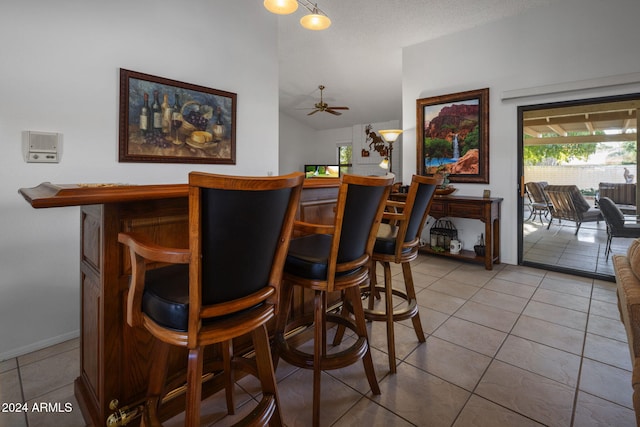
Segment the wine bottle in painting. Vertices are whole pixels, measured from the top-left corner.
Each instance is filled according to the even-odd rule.
[[[217,109],[217,119],[215,123],[212,128],[213,138],[215,142],[218,142],[222,140],[224,136],[225,131],[224,126],[222,119],[222,114],[221,109],[219,106]]]
[[[144,96],[144,103],[141,110],[139,118],[139,127],[142,134],[145,135],[149,132],[151,126],[150,125],[151,119],[150,115],[149,100],[148,94],[144,92],[143,98]]]
[[[152,105],[153,127],[153,133],[160,133],[162,130],[162,114],[161,107],[159,101],[159,93],[156,89],[153,93],[154,93],[154,100]]]
[[[163,97],[163,101],[161,105],[162,117],[162,134],[169,134],[171,130],[171,126],[172,108],[168,101],[168,95],[164,93]]]

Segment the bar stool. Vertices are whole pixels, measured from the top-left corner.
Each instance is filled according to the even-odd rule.
[[[368,307],[364,308],[366,320],[386,322],[389,365],[391,373],[396,373],[394,322],[411,319],[419,342],[426,342],[420,319],[410,262],[416,259],[418,254],[420,236],[428,215],[436,187],[442,182],[442,178],[436,178],[414,175],[405,202],[389,200],[386,205],[393,210],[385,212],[383,218],[389,221],[382,224],[378,231],[372,257],[369,288],[362,288],[368,296]],[[405,291],[393,287],[390,266],[392,262],[402,266]],[[384,267],[385,286],[377,286],[376,265],[378,261]],[[385,294],[384,308],[380,310],[374,308],[375,300],[380,298],[380,292]],[[341,341],[344,329],[340,328],[334,338],[334,345]],[[394,296],[404,300],[405,304],[398,306],[394,301]],[[351,310],[350,304],[343,304],[343,313]]]
[[[377,231],[394,177],[368,177],[344,174],[339,190],[334,225],[319,225],[296,222],[294,229],[309,234],[292,240],[285,265],[282,289],[282,305],[276,319],[275,336],[275,364],[280,357],[292,365],[307,369],[313,369],[313,401],[312,420],[313,426],[319,426],[321,377],[322,370],[339,369],[362,360],[369,384],[374,394],[380,394],[369,347],[359,287],[368,283],[370,259]],[[327,335],[328,323],[336,323],[355,332],[357,336],[356,342],[347,349],[331,354],[327,351]],[[314,312],[288,323],[289,311],[295,285],[314,292]],[[314,324],[314,347],[313,354],[300,350],[284,335],[289,331]],[[333,291],[341,291],[345,300],[350,301],[354,315],[354,319],[327,312],[327,294]]]
[[[148,388],[141,426],[159,426],[158,412],[163,398],[171,346],[188,348],[185,426],[199,427],[204,346],[219,343],[222,349],[222,377],[226,383],[228,412],[233,414],[231,367],[244,368],[258,377],[262,386],[262,399],[249,415],[242,420],[243,425],[283,425],[266,325],[275,316],[283,267],[289,244],[304,177],[302,172],[279,177],[234,177],[193,172],[189,174],[189,249],[163,248],[147,237],[133,233],[119,233],[119,241],[128,247],[132,266],[132,277],[127,299],[126,319],[129,326],[145,328],[156,340],[157,350],[150,353],[151,363]],[[255,358],[233,357],[231,339],[250,333],[253,340]]]

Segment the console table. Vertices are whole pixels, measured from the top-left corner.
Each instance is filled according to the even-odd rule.
[[[463,250],[458,254],[452,254],[448,251],[442,252],[437,252],[431,249],[429,245],[420,248],[420,252],[484,263],[486,270],[493,270],[493,264],[500,264],[500,214],[502,198],[488,198],[467,196],[435,195],[433,200],[429,214],[435,218],[451,217],[477,219],[485,223],[485,242],[486,248],[484,256],[477,256],[474,250]],[[393,193],[391,198],[401,200],[406,198],[406,194],[400,193]]]
[[[484,263],[486,270],[492,270],[494,264],[500,264],[500,214],[502,198],[489,198],[466,196],[436,196],[433,200],[430,211],[430,215],[437,219],[444,217],[451,217],[477,219],[485,223],[485,242],[486,248],[484,256],[477,256],[474,250],[463,250],[458,254],[452,254],[448,252],[435,252],[428,246],[422,247],[421,251],[428,253]]]

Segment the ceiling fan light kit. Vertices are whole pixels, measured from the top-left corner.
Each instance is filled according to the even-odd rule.
[[[314,106],[315,109],[306,115],[312,115],[320,111],[326,112],[335,115],[340,115],[343,113],[334,110],[349,110],[349,107],[343,106],[335,107],[337,106],[329,106],[323,99],[323,90],[326,88],[322,85],[317,86],[320,90],[320,102],[316,103]]]
[[[293,13],[298,9],[299,4],[306,8],[310,13],[304,16],[300,19],[300,23],[304,28],[317,31],[326,29],[331,25],[331,21],[325,13],[314,4],[306,0],[264,0],[264,7],[269,11],[275,14],[286,15]]]

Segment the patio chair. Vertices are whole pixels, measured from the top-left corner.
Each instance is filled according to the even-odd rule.
[[[635,215],[637,211],[636,202],[636,183],[616,183],[600,182],[598,188],[598,193],[596,201],[596,207],[601,198],[608,197],[624,214],[631,215]]]
[[[574,221],[576,225],[575,235],[577,235],[582,223],[587,222],[599,222],[602,217],[600,209],[591,207],[576,185],[550,185],[545,188],[545,192],[552,206],[550,208],[551,218],[547,227],[549,229],[553,219]]]
[[[548,219],[548,217],[551,205],[544,191],[544,190],[548,185],[548,182],[543,181],[539,182],[529,182],[525,184],[526,192],[529,199],[530,216],[526,219],[535,221],[537,215],[539,218],[541,223],[544,224],[543,216]]]
[[[607,225],[607,240],[605,252],[606,259],[608,260],[611,250],[611,245],[613,237],[637,238],[640,237],[640,225],[637,221],[631,222],[625,222],[625,216],[621,209],[608,197],[601,197],[599,201],[600,209]]]

